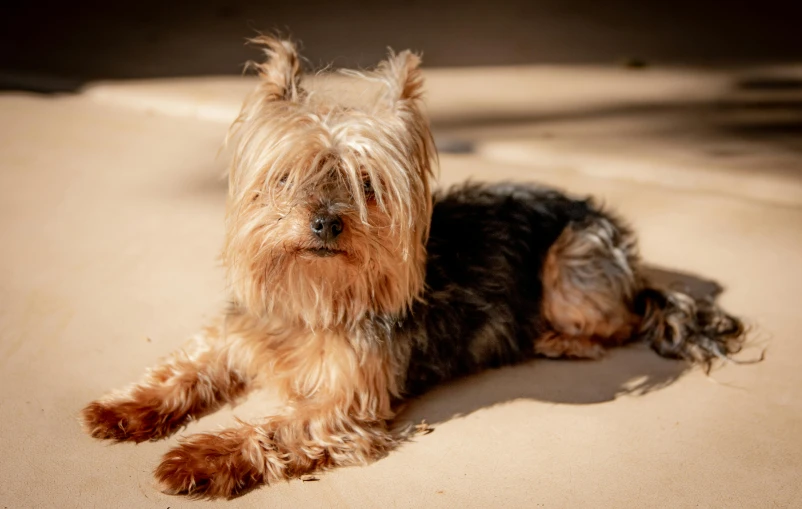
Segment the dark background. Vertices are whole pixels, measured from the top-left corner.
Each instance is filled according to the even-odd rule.
[[[396,2],[344,1],[256,1],[240,0],[158,1],[147,0],[139,2],[17,2],[4,8],[0,21],[0,86],[4,88],[53,89],[70,88],[89,80],[232,74],[240,73],[244,62],[258,55],[243,42],[258,30],[272,31],[277,29],[302,41],[305,54],[313,66],[369,66],[384,55],[387,47],[423,50],[426,66],[508,65],[538,63],[614,63],[635,59],[657,64],[722,65],[802,61],[802,2],[769,0],[748,2],[689,0],[660,1],[638,0],[553,0],[478,2],[405,0]]]

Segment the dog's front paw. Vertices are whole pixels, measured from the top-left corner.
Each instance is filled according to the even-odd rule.
[[[154,474],[166,494],[185,495],[195,498],[232,498],[242,494],[264,483],[265,479],[262,469],[257,468],[252,457],[248,456],[239,436],[233,433],[223,433],[222,435],[200,434],[191,436],[166,454]]]
[[[102,439],[109,439],[117,441],[132,441],[137,443],[150,440],[157,440],[167,437],[182,425],[184,419],[177,419],[174,415],[162,413],[152,405],[145,405],[135,401],[123,400],[116,401],[112,400],[106,401],[94,401],[81,411],[81,419],[86,430],[92,437]]]

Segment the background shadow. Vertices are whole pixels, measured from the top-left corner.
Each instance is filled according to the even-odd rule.
[[[470,1],[446,0],[390,2],[359,0],[281,2],[274,0],[195,0],[120,2],[61,1],[47,0],[39,2],[10,2],[0,19],[0,88],[22,88],[41,91],[73,90],[87,81],[100,80],[209,75],[238,75],[245,61],[259,57],[257,49],[245,47],[244,40],[258,30],[290,33],[305,44],[304,52],[313,66],[350,67],[372,65],[385,55],[386,47],[424,51],[427,67],[576,63],[655,62],[704,66],[751,62],[799,61],[802,57],[802,38],[798,37],[802,3],[785,0],[765,0],[756,6],[748,2],[677,0],[669,3],[634,0],[542,0]]]
[[[548,112],[525,107],[517,111],[464,111],[445,117],[433,116],[431,120],[441,153],[470,154],[481,142],[497,140],[538,140],[545,144],[551,139],[571,136],[569,129],[603,124],[614,125],[618,121],[639,122],[641,126],[639,133],[653,140],[681,145],[703,159],[736,163],[754,156],[756,147],[764,149],[765,155],[784,155],[798,162],[802,149],[802,68],[790,65],[781,71],[758,67],[730,71],[727,84],[716,97],[700,101],[671,98],[649,102],[631,101],[613,101],[609,103]],[[798,171],[766,167],[761,170],[769,173],[788,171],[798,175]],[[626,132],[617,135],[609,134],[608,139],[625,138]],[[554,134],[568,129],[569,134]],[[795,164],[796,169],[802,168],[802,164]]]

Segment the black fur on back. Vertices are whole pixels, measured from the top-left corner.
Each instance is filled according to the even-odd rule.
[[[414,339],[406,384],[407,395],[419,394],[440,382],[479,371],[484,368],[516,363],[532,357],[534,341],[545,329],[541,312],[542,285],[541,278],[542,263],[550,247],[568,224],[600,213],[587,201],[573,200],[554,190],[539,187],[507,184],[486,185],[466,184],[436,196],[427,248],[426,289],[423,302],[417,304],[402,325]]]

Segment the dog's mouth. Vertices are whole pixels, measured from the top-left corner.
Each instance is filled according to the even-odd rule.
[[[344,255],[345,251],[335,249],[327,248],[311,248],[309,249],[305,249],[303,252],[310,255],[323,258],[336,256],[339,255]]]

